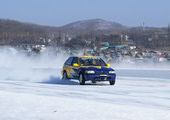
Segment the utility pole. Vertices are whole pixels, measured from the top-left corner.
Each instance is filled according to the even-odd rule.
[[[143,21],[142,26],[142,30],[145,31],[145,23]]]
[[[168,40],[167,43],[169,47],[170,44],[170,24],[168,24]]]

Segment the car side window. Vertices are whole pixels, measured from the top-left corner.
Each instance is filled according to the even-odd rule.
[[[64,63],[67,65],[71,65],[73,58],[71,57]]]
[[[78,63],[78,57],[74,57],[71,65],[73,65],[75,63],[79,64]]]

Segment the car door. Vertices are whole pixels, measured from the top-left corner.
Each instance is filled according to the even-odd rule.
[[[72,65],[73,57],[69,57],[71,58],[67,58],[69,59],[65,62],[64,67],[67,73],[68,78],[72,78],[71,71],[72,73],[71,65],[72,67],[71,63]]]
[[[77,79],[79,75],[78,74],[78,69],[79,67],[72,66],[75,64],[78,64],[78,57],[73,57],[73,60],[71,64],[72,74],[71,72],[72,78]]]

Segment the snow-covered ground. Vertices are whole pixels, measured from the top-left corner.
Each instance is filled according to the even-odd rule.
[[[122,66],[111,66],[116,67],[117,77],[115,86],[111,86],[106,82],[98,83],[94,84],[88,83],[84,86],[80,86],[77,80],[65,81],[61,81],[61,68],[67,56],[61,54],[57,56],[48,53],[38,57],[28,57],[21,53],[8,52],[6,49],[1,49],[0,62],[0,120],[170,120],[170,65],[166,64],[157,66],[158,65],[147,66],[149,65],[136,65],[132,67],[122,63]]]
[[[139,70],[121,69],[117,70],[117,80],[115,86],[111,86],[106,82],[93,84],[89,83],[83,87],[79,85],[78,81],[74,80],[68,81],[62,81],[60,74],[60,69],[32,69],[34,70],[27,69],[20,71],[13,69],[9,69],[0,69],[0,120],[68,120],[134,120],[170,120],[170,70]]]

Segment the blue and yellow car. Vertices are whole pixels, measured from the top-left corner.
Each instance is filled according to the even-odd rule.
[[[74,57],[69,57],[64,64],[62,71],[62,79],[66,80],[67,79],[75,79],[79,80],[80,84],[80,85],[84,85],[86,81],[93,81],[91,82],[96,83],[96,81],[109,81],[110,85],[114,85],[115,84],[116,74],[114,69],[110,68],[110,64],[106,64],[100,57],[94,56],[72,56]]]

